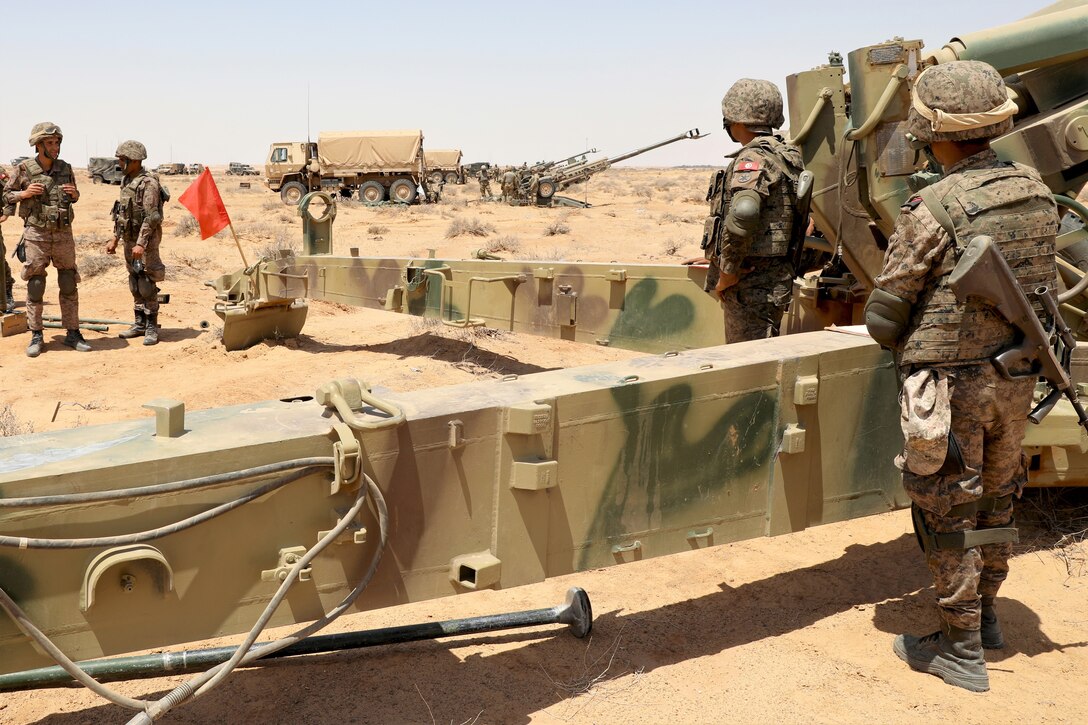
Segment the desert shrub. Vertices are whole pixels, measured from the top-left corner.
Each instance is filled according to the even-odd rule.
[[[123,255],[119,252],[113,255],[95,253],[85,254],[81,254],[78,261],[79,272],[82,279],[89,279],[100,275],[111,269],[124,266]]]
[[[552,236],[569,234],[571,230],[569,224],[567,224],[566,217],[560,217],[547,226],[544,231],[544,236]]]
[[[192,215],[187,213],[178,221],[174,229],[175,236],[188,236],[199,230],[199,225],[196,220]]]
[[[653,192],[652,188],[644,184],[640,184],[634,187],[633,192],[634,195],[641,198],[650,198],[653,196]]]
[[[504,235],[488,241],[484,248],[487,252],[492,253],[503,251],[514,253],[519,252],[521,245],[520,241],[516,236],[508,235]]]
[[[494,226],[475,217],[467,220],[459,217],[453,219],[445,234],[446,238],[451,238],[465,235],[469,235],[485,237],[497,230]]]
[[[680,241],[673,239],[665,242],[663,246],[662,253],[667,256],[673,256],[677,255],[681,246]]]
[[[34,428],[32,423],[22,421],[17,417],[9,404],[0,405],[0,437],[3,437],[27,434],[34,432]]]
[[[377,224],[368,226],[367,233],[373,235],[378,235],[386,233],[389,231],[389,227],[382,225],[375,225]]]

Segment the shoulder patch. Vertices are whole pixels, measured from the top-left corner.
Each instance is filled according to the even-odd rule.
[[[909,199],[902,205],[901,209],[912,211],[918,207],[922,202],[922,198],[919,196],[914,196]]]
[[[760,162],[755,160],[748,160],[744,161],[738,161],[736,171],[758,171],[761,167]]]

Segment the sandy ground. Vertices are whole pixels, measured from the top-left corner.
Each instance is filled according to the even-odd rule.
[[[974,695],[910,671],[890,651],[897,632],[925,633],[934,627],[933,594],[905,511],[580,574],[504,591],[489,591],[344,617],[327,631],[336,632],[559,605],[570,585],[588,591],[596,614],[592,636],[581,641],[556,626],[326,655],[239,672],[218,691],[173,712],[164,722],[407,723],[1033,722],[1084,722],[1088,712],[1083,696],[1088,660],[1088,567],[1079,534],[1060,541],[1060,530],[1075,531],[1080,509],[1051,515],[1050,496],[1034,492],[1026,508],[1045,524],[1027,529],[999,603],[1009,647],[989,654],[992,692]],[[46,352],[34,361],[23,356],[27,335],[0,339],[0,427],[6,432],[54,429],[150,415],[139,406],[154,397],[174,397],[193,409],[310,393],[323,381],[349,375],[399,391],[630,357],[634,353],[509,333],[451,331],[410,317],[316,302],[299,341],[260,344],[245,352],[225,353],[217,340],[212,291],[201,282],[241,264],[229,234],[204,241],[182,234],[186,212],[171,201],[163,247],[172,302],[162,308],[162,343],[150,349],[107,333],[85,332],[95,351],[84,355],[61,346],[62,331],[48,331]],[[595,203],[585,210],[515,208],[477,202],[477,184],[448,188],[441,206],[375,209],[342,204],[335,223],[334,248],[360,247],[360,254],[465,256],[482,246],[508,258],[676,262],[697,255],[709,169],[612,169],[569,194]],[[81,310],[84,317],[128,320],[131,310],[122,264],[102,252],[109,235],[108,211],[118,188],[83,183],[76,224],[82,273]],[[300,220],[264,188],[240,189],[237,177],[220,177],[221,190],[250,262],[266,250],[299,245]],[[131,713],[76,688],[0,694],[0,723],[125,723]],[[129,697],[159,697],[185,678],[169,677],[114,685]],[[50,274],[46,314],[57,314],[55,278]],[[3,224],[9,251],[18,237],[17,219]],[[478,227],[485,235],[446,236],[460,227]],[[176,199],[188,180],[167,180]],[[17,281],[16,299],[23,300],[25,285]]]

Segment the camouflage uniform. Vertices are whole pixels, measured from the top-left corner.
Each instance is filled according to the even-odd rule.
[[[490,182],[488,170],[486,167],[482,167],[478,172],[477,176],[480,187],[480,197],[484,199],[489,199],[491,196]]]
[[[534,172],[530,175],[528,185],[528,204],[533,205],[537,204],[540,179],[539,173]]]
[[[73,200],[63,193],[61,186],[65,184],[76,185],[71,165],[56,159],[49,171],[44,171],[36,159],[29,159],[18,164],[6,188],[3,201],[5,205],[18,204],[18,215],[24,219],[23,239],[27,257],[20,277],[26,282],[40,276],[43,289],[46,270],[51,262],[58,273],[60,290],[59,297],[62,325],[67,330],[78,329],[78,274],[74,240],[71,228]],[[32,331],[42,331],[43,302],[41,298],[33,299],[28,287],[27,314],[28,327]],[[33,183],[43,183],[46,187],[46,194],[21,201],[17,195]]]
[[[115,236],[123,242],[126,267],[129,277],[129,287],[134,300],[134,307],[149,315],[157,314],[159,307],[157,287],[144,283],[142,292],[133,263],[132,251],[135,246],[143,246],[144,273],[151,282],[159,282],[165,280],[165,268],[160,255],[160,247],[162,236],[163,201],[160,183],[153,175],[143,168],[133,177],[125,177],[120,190],[120,198],[111,215],[113,219]]]
[[[992,237],[1026,295],[1041,285],[1056,290],[1055,237],[1059,221],[1052,195],[1034,168],[1002,162],[987,146],[945,168],[943,177],[902,206],[865,317],[873,336],[894,348],[901,376],[907,384],[921,375],[947,378],[950,415],[945,420],[915,425],[904,404],[904,453],[896,462],[903,470],[903,486],[914,503],[915,523],[935,585],[941,630],[926,637],[899,636],[892,647],[913,669],[940,676],[948,683],[979,692],[989,688],[982,647],[999,648],[1004,645],[994,608],[994,598],[1007,575],[1012,546],[1013,497],[1019,495],[1027,479],[1027,461],[1021,448],[1036,379],[1004,379],[989,360],[1018,340],[1021,333],[992,306],[974,296],[960,303],[947,282],[967,243],[979,234]],[[991,67],[976,61],[958,61],[929,69],[916,80],[908,129],[921,143],[983,141],[1010,130],[1015,106],[1009,106],[1001,78]],[[927,436],[941,443],[935,465],[928,465],[915,453]],[[905,383],[901,403],[911,394]],[[952,118],[948,123],[934,108]]]
[[[514,170],[508,170],[503,173],[501,186],[503,201],[507,203],[511,202],[515,198],[516,176]]]
[[[6,305],[3,312],[14,312],[14,305],[13,292],[14,280],[11,270],[11,266],[4,243],[2,229],[0,227],[0,265],[3,271],[3,281],[6,300]],[[11,217],[15,212],[15,206],[0,202],[0,216]],[[8,175],[0,170],[0,199],[5,191]]]
[[[743,79],[733,86],[723,100],[723,113],[726,123],[741,122],[758,135],[735,154],[733,164],[716,174],[707,193],[710,210],[701,244],[710,261],[705,289],[713,293],[720,273],[738,275],[739,281],[722,292],[726,341],[730,343],[778,336],[782,317],[791,300],[794,272],[790,254],[795,233],[796,181],[804,166],[799,149],[786,143],[782,137],[771,133],[771,127],[783,124],[780,93],[768,82]],[[733,197],[743,191],[754,191],[761,199],[757,229],[746,238],[730,232],[725,223]],[[773,92],[778,97],[776,109],[766,98]],[[745,109],[745,116],[738,118],[737,106]]]

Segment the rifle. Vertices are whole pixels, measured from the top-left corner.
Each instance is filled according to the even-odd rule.
[[[1062,317],[1052,293],[1046,286],[1038,286],[1031,295],[1041,301],[1052,321],[1052,328],[1049,332],[1043,326],[1003,256],[988,236],[977,236],[968,244],[949,278],[949,284],[961,304],[971,295],[977,296],[992,305],[1023,334],[1023,340],[992,357],[993,366],[1007,379],[1043,376],[1052,390],[1035,406],[1027,418],[1037,425],[1052,409],[1063,395],[1068,399],[1077,415],[1079,424],[1088,431],[1088,414],[1078,400],[1077,390],[1068,373],[1072,350],[1076,348],[1076,341]]]
[[[796,205],[794,211],[794,219],[792,228],[789,254],[793,266],[794,276],[798,276],[802,270],[800,269],[805,245],[806,232],[808,228],[814,179],[812,172],[806,170],[799,174],[796,184]]]

